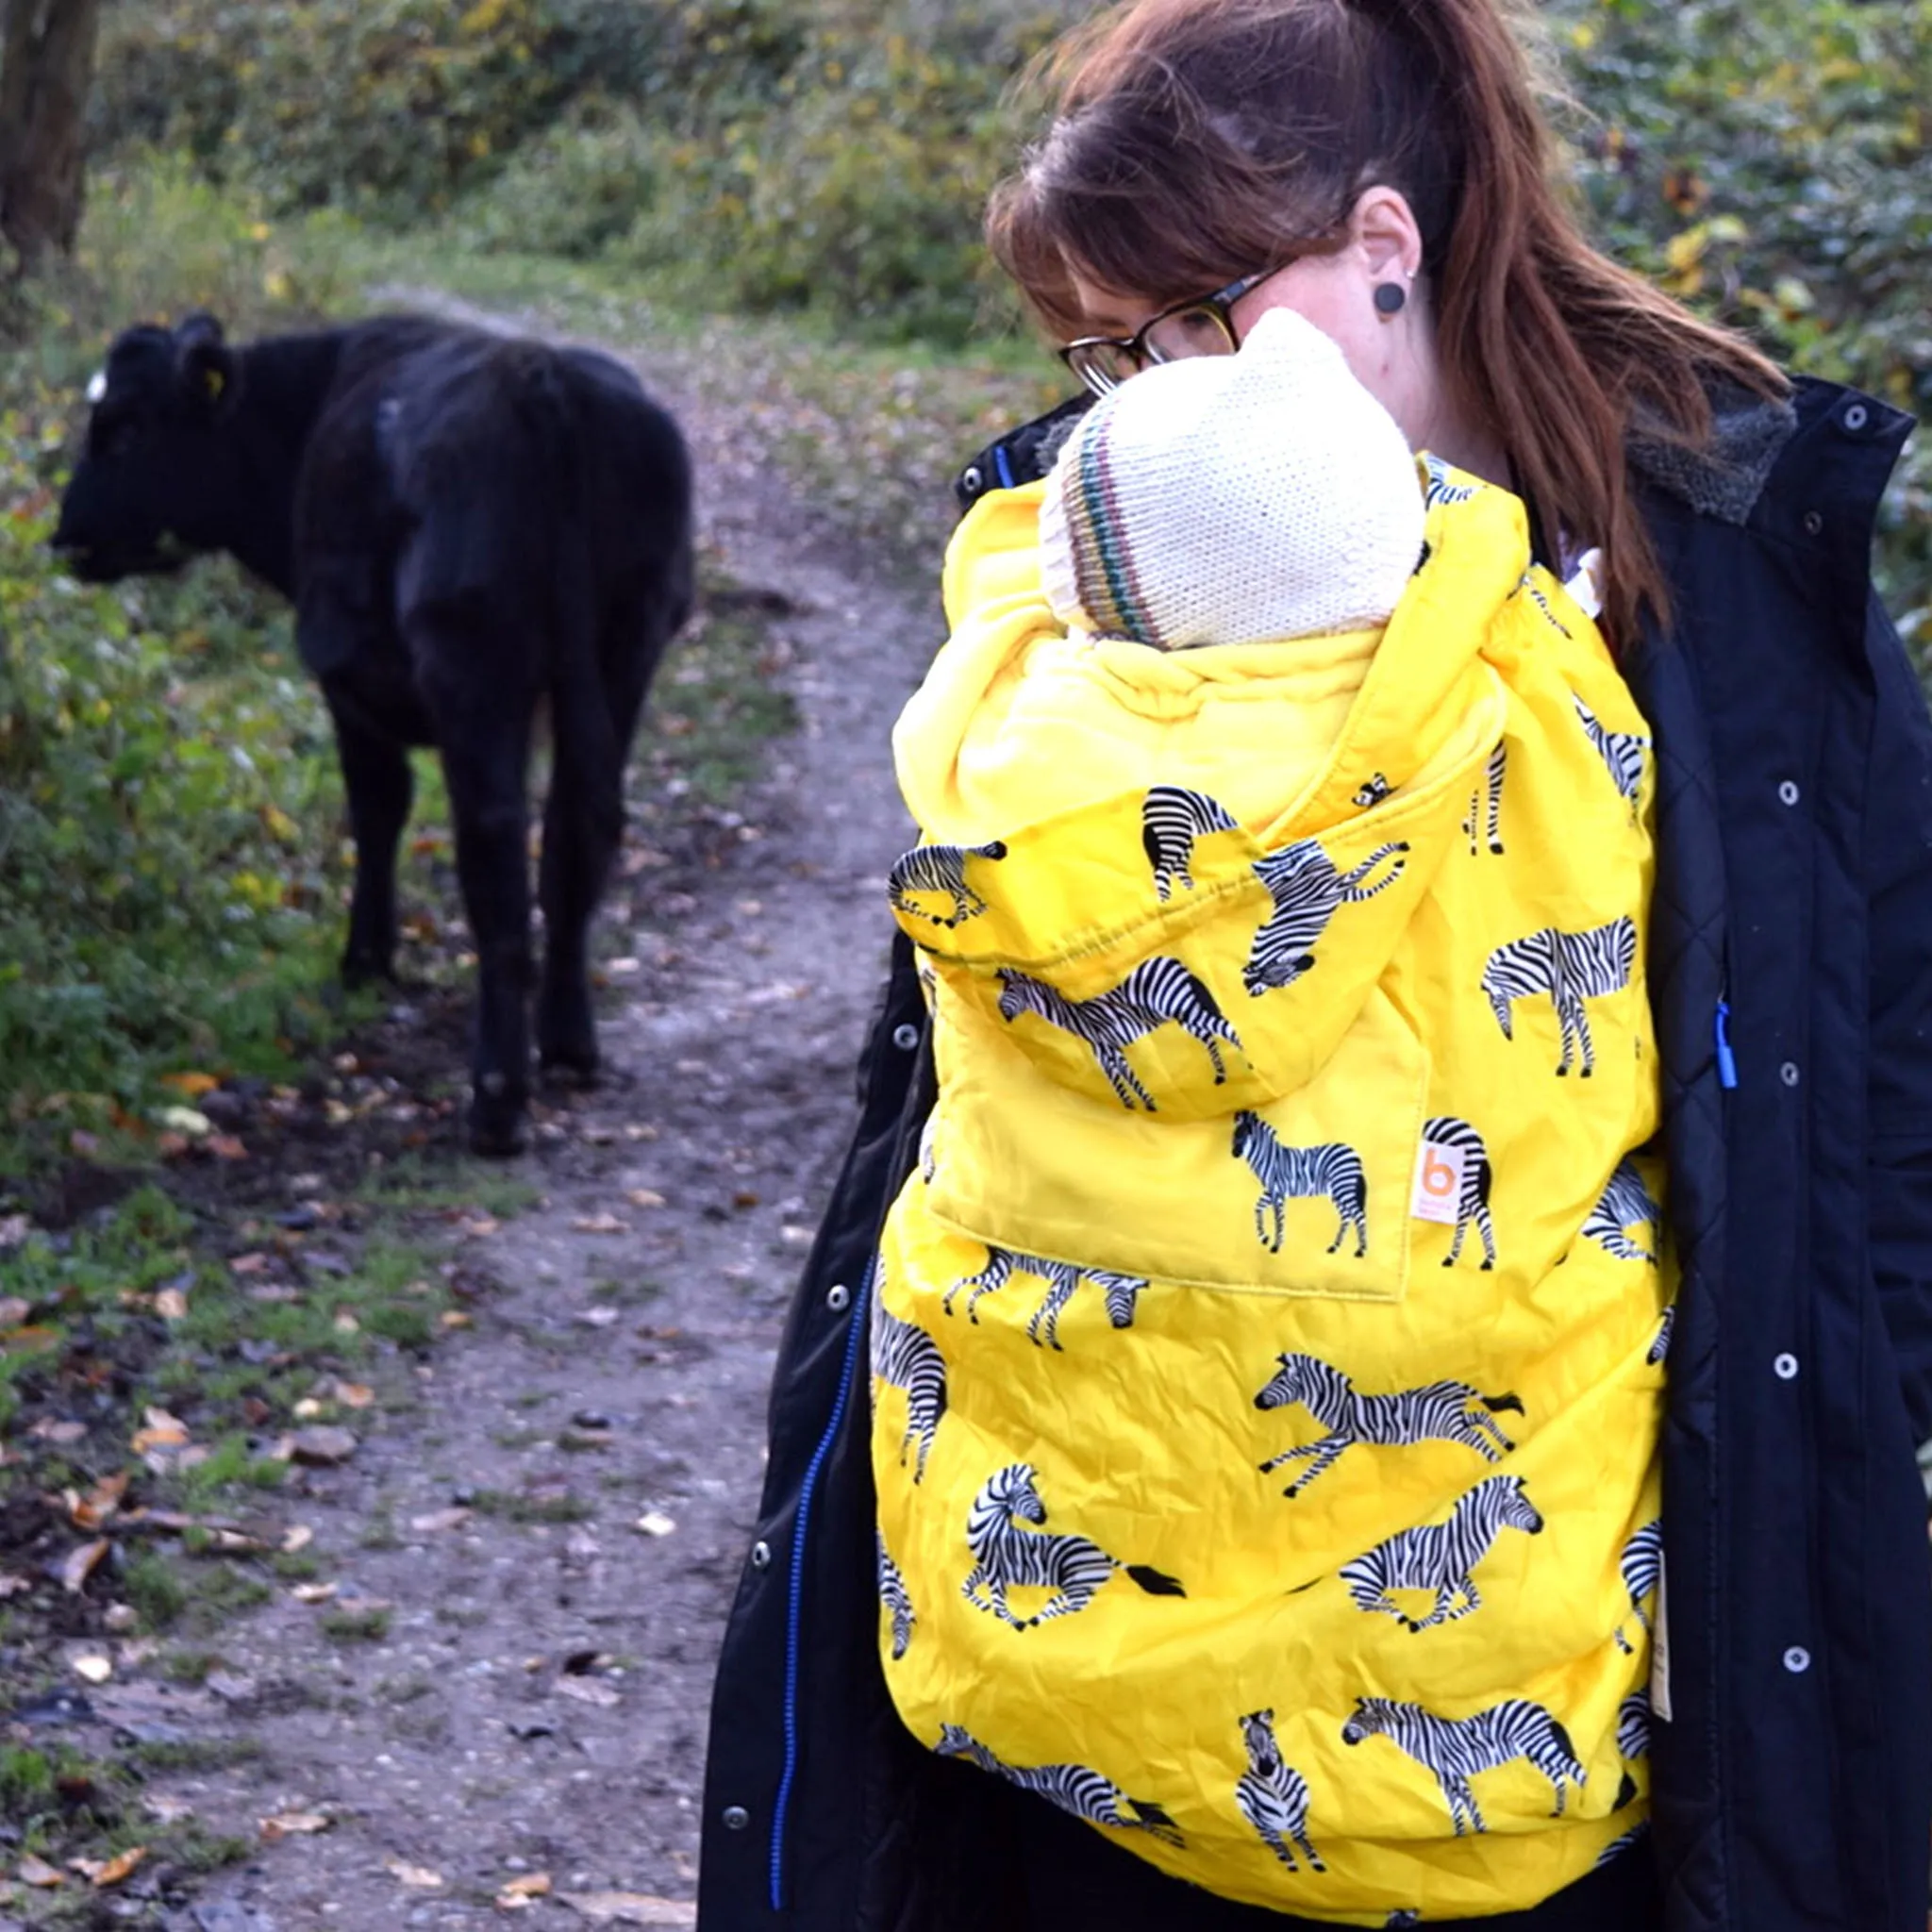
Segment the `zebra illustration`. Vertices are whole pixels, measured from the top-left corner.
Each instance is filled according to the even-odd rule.
[[[951,1315],[953,1300],[962,1288],[970,1290],[966,1306],[968,1320],[976,1325],[976,1305],[983,1296],[998,1291],[1015,1273],[1035,1275],[1048,1284],[1048,1292],[1028,1323],[1027,1333],[1037,1347],[1042,1343],[1060,1351],[1057,1333],[1058,1318],[1084,1280],[1101,1287],[1110,1324],[1119,1330],[1132,1326],[1139,1292],[1148,1286],[1148,1279],[987,1245],[988,1262],[977,1274],[958,1278],[941,1300],[944,1312]]]
[[[1674,1303],[1663,1310],[1657,1332],[1646,1355],[1646,1364],[1653,1367],[1661,1364],[1668,1358],[1677,1308]]]
[[[1284,1146],[1266,1121],[1249,1110],[1235,1114],[1231,1153],[1248,1163],[1262,1190],[1255,1207],[1257,1236],[1271,1253],[1279,1253],[1283,1244],[1286,1203],[1289,1199],[1326,1197],[1337,1210],[1340,1225],[1326,1252],[1334,1254],[1353,1228],[1357,1241],[1357,1259],[1367,1255],[1366,1178],[1358,1152],[1344,1143],[1326,1143],[1306,1148]],[[1272,1239],[1267,1220],[1272,1213]]]
[[[1617,1740],[1620,1755],[1632,1761],[1645,1757],[1650,1750],[1652,1707],[1647,1692],[1641,1690],[1628,1694],[1620,1706],[1617,1727]]]
[[[1385,774],[1378,771],[1371,775],[1354,794],[1352,802],[1356,808],[1366,810],[1379,805],[1391,795],[1392,789]]]
[[[1019,1631],[1081,1610],[1117,1572],[1123,1572],[1148,1594],[1181,1597],[1187,1593],[1179,1581],[1145,1565],[1125,1565],[1086,1538],[1071,1533],[1035,1533],[1047,1520],[1033,1466],[1015,1462],[996,1472],[980,1490],[968,1512],[965,1539],[976,1561],[961,1588],[966,1600]],[[1027,1586],[1055,1592],[1032,1618],[1017,1618],[1006,1603],[1006,1591]]]
[[[1008,1765],[962,1727],[943,1723],[936,1750],[941,1757],[958,1757],[1051,1803],[1065,1812],[1090,1823],[1127,1830],[1141,1830],[1174,1848],[1184,1847],[1185,1837],[1160,1806],[1133,1798],[1097,1772],[1078,1764],[1050,1764],[1029,1769]]]
[[[1425,488],[1425,508],[1434,508],[1440,505],[1455,506],[1468,502],[1477,495],[1483,486],[1475,481],[1456,482],[1446,463],[1432,455],[1425,455],[1423,460],[1427,480]]]
[[[1644,1601],[1661,1585],[1664,1560],[1661,1519],[1642,1524],[1628,1540],[1619,1560],[1620,1573],[1630,1600],[1631,1613],[1646,1634],[1651,1634],[1654,1628],[1643,1607]],[[1624,1620],[1621,1620],[1612,1634],[1621,1651],[1629,1656],[1636,1648],[1624,1635]]]
[[[1291,985],[1316,964],[1312,950],[1338,909],[1343,905],[1366,903],[1397,881],[1406,870],[1407,841],[1382,845],[1344,875],[1317,841],[1306,839],[1255,861],[1254,871],[1274,900],[1272,914],[1257,931],[1242,979],[1251,996]],[[1392,857],[1396,862],[1373,886],[1361,884],[1375,868]]]
[[[1283,1760],[1273,1728],[1274,1714],[1272,1708],[1258,1710],[1239,1719],[1249,1764],[1238,1782],[1235,1796],[1241,1814],[1291,1873],[1300,1869],[1288,1840],[1291,1839],[1312,1870],[1319,1873],[1326,1870],[1307,1833],[1310,1798],[1304,1777]]]
[[[936,1144],[936,1114],[928,1114],[921,1131],[918,1149],[918,1166],[923,1183],[929,1187],[937,1177],[938,1166]]]
[[[1456,1202],[1456,1225],[1451,1248],[1441,1266],[1453,1267],[1458,1259],[1468,1229],[1474,1224],[1484,1246],[1483,1272],[1493,1270],[1497,1251],[1490,1204],[1493,1174],[1486,1145],[1477,1130],[1458,1117],[1434,1117],[1424,1123],[1422,1138],[1423,1148],[1455,1152],[1460,1156],[1460,1180]]]
[[[1125,1056],[1125,1047],[1169,1023],[1178,1024],[1207,1049],[1218,1086],[1226,1076],[1219,1041],[1241,1053],[1241,1041],[1206,986],[1175,958],[1158,957],[1141,962],[1116,988],[1087,1000],[1072,1000],[1040,980],[1010,969],[1000,969],[999,1013],[1008,1023],[1028,1012],[1087,1042],[1123,1104],[1131,1110],[1137,1101],[1150,1112],[1157,1110],[1154,1100],[1133,1073]]]
[[[1291,1498],[1307,1488],[1356,1441],[1379,1446],[1410,1446],[1428,1441],[1449,1441],[1475,1449],[1487,1461],[1495,1462],[1515,1447],[1492,1420],[1501,1411],[1523,1413],[1523,1403],[1514,1394],[1481,1395],[1470,1385],[1447,1380],[1388,1395],[1362,1395],[1344,1374],[1311,1355],[1285,1353],[1278,1357],[1279,1369],[1255,1398],[1255,1408],[1265,1411],[1300,1404],[1330,1432],[1315,1442],[1293,1447],[1259,1465],[1265,1475],[1300,1457],[1310,1458],[1307,1470],[1283,1493]]]
[[[1546,620],[1566,639],[1572,638],[1573,634],[1557,616],[1547,596],[1538,584],[1532,572],[1525,572],[1517,588],[1519,591],[1526,591]]]
[[[1651,1228],[1653,1248],[1657,1245],[1662,1212],[1634,1163],[1627,1157],[1619,1162],[1602,1196],[1581,1224],[1580,1237],[1597,1241],[1613,1258],[1654,1264],[1657,1257],[1630,1239],[1626,1230],[1641,1222]],[[1653,1343],[1651,1359],[1660,1360],[1669,1341],[1667,1324]]]
[[[944,1359],[931,1337],[920,1326],[892,1315],[884,1306],[883,1294],[875,1288],[872,1309],[870,1335],[873,1375],[881,1383],[902,1389],[908,1400],[908,1422],[900,1447],[901,1466],[915,1437],[920,1441],[913,1481],[922,1481],[928,1453],[947,1406],[947,1378]]]
[[[1198,791],[1165,785],[1151,788],[1142,806],[1142,844],[1152,868],[1157,897],[1165,903],[1176,883],[1191,891],[1194,884],[1189,870],[1194,841],[1211,833],[1238,829],[1238,823],[1217,801]]]
[[[1524,1757],[1550,1781],[1556,1795],[1555,1818],[1565,1814],[1568,1782],[1583,1789],[1587,1776],[1562,1724],[1545,1708],[1527,1700],[1511,1698],[1460,1720],[1439,1716],[1418,1704],[1379,1697],[1362,1697],[1341,1729],[1343,1742],[1353,1745],[1380,1733],[1439,1779],[1457,1837],[1468,1828],[1480,1835],[1486,1829],[1468,1780],[1475,1775]]]
[[[1512,1007],[1517,1000],[1541,995],[1551,996],[1561,1030],[1561,1057],[1557,1074],[1567,1075],[1581,1053],[1580,1077],[1590,1078],[1594,1069],[1594,1054],[1585,1002],[1617,993],[1629,986],[1638,944],[1635,923],[1628,915],[1576,934],[1547,927],[1494,950],[1480,981],[1506,1040],[1513,1040]]]
[[[993,862],[1007,857],[1007,846],[1000,841],[975,846],[939,844],[921,845],[906,853],[892,866],[888,882],[889,899],[895,908],[950,929],[988,910],[988,902],[966,883],[966,864],[971,858]],[[951,904],[950,915],[940,915],[912,904],[913,893],[928,893],[945,897]]]
[[[1647,1838],[1651,1824],[1647,1818],[1641,1821],[1604,1848],[1595,1860],[1593,1869],[1601,1870]]]
[[[882,1530],[876,1533],[877,1576],[882,1607],[891,1615],[892,1634],[891,1658],[896,1662],[906,1655],[917,1619],[903,1575],[888,1552]]]
[[[1602,760],[1619,795],[1629,802],[1632,824],[1637,824],[1640,798],[1651,740],[1647,734],[1615,731],[1605,728],[1581,697],[1573,692],[1574,705],[1584,731]]]
[[[1402,1908],[1391,1912],[1384,1922],[1383,1932],[1413,1932],[1424,1924],[1421,1912],[1411,1908]]]
[[[1472,858],[1479,856],[1478,822],[1481,818],[1486,825],[1488,850],[1493,856],[1503,856],[1505,848],[1501,834],[1501,812],[1507,765],[1507,742],[1500,740],[1486,764],[1483,781],[1472,797],[1469,812],[1461,828],[1468,839]]]
[[[1390,1614],[1414,1634],[1470,1614],[1482,1606],[1473,1574],[1503,1529],[1514,1527],[1535,1536],[1542,1530],[1545,1521],[1524,1493],[1522,1476],[1501,1475],[1484,1480],[1457,1500],[1447,1524],[1423,1524],[1398,1533],[1340,1569],[1339,1574],[1358,1609]],[[1392,1600],[1397,1590],[1427,1590],[1436,1593],[1432,1609],[1421,1622],[1410,1617]]]

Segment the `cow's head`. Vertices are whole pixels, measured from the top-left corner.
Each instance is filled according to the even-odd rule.
[[[93,582],[177,569],[198,551],[214,547],[222,499],[237,488],[226,428],[237,401],[239,366],[214,317],[195,313],[172,330],[155,325],[133,327],[117,338],[87,392],[91,408],[84,448],[65,491],[52,544],[77,576]]]

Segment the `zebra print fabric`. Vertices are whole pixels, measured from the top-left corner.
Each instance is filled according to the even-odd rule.
[[[1252,996],[1291,986],[1316,964],[1313,949],[1336,913],[1343,905],[1366,903],[1397,882],[1406,869],[1407,841],[1383,844],[1344,875],[1316,840],[1304,840],[1257,860],[1253,870],[1273,899],[1273,913],[1257,933],[1243,974],[1243,985]],[[1395,862],[1371,886],[1362,883],[1387,859]]]
[[[1341,1568],[1339,1574],[1356,1606],[1364,1611],[1388,1613],[1414,1633],[1474,1613],[1482,1603],[1472,1574],[1505,1528],[1516,1528],[1533,1536],[1541,1532],[1545,1521],[1527,1497],[1521,1476],[1500,1475],[1487,1479],[1458,1499],[1446,1524],[1422,1525],[1402,1531]],[[1436,1597],[1430,1612],[1418,1622],[1395,1604],[1392,1592],[1402,1590],[1428,1590]]]
[[[1067,1763],[1021,1768],[1004,1762],[962,1726],[945,1724],[936,1747],[937,1755],[960,1757],[1089,1823],[1120,1829],[1142,1831],[1177,1849],[1186,1843],[1181,1832],[1165,1810],[1157,1804],[1132,1798],[1099,1773],[1082,1765]]]
[[[1564,1816],[1568,1784],[1584,1789],[1587,1775],[1561,1724],[1545,1707],[1524,1699],[1508,1699],[1466,1718],[1453,1719],[1434,1714],[1419,1704],[1377,1697],[1363,1697],[1341,1729],[1343,1742],[1356,1746],[1373,1735],[1382,1735],[1438,1778],[1457,1836],[1487,1830],[1469,1781],[1475,1775],[1523,1757],[1547,1777],[1556,1794],[1554,1817]]]
[[[1241,1717],[1239,1722],[1249,1763],[1236,1785],[1236,1803],[1245,1820],[1291,1873],[1299,1869],[1290,1840],[1315,1873],[1326,1870],[1307,1834],[1310,1790],[1302,1775],[1283,1760],[1273,1728],[1274,1712],[1263,1708]]]
[[[961,1289],[970,1289],[965,1309],[970,1323],[977,1324],[976,1305],[984,1296],[998,1291],[1015,1273],[1034,1275],[1047,1283],[1048,1291],[1029,1322],[1026,1331],[1033,1343],[1061,1350],[1058,1335],[1058,1319],[1083,1282],[1091,1282],[1102,1290],[1109,1322],[1116,1330],[1132,1326],[1139,1294],[1149,1284],[1144,1278],[1011,1251],[989,1245],[987,1265],[977,1274],[958,1278],[941,1301],[944,1313],[952,1314],[954,1299]]]
[[[1299,1149],[1283,1144],[1263,1119],[1244,1109],[1235,1115],[1232,1153],[1250,1166],[1261,1189],[1255,1211],[1257,1239],[1273,1253],[1279,1253],[1284,1240],[1286,1201],[1300,1198],[1327,1198],[1339,1216],[1338,1230],[1326,1252],[1334,1255],[1351,1231],[1357,1236],[1356,1258],[1366,1257],[1368,1242],[1366,1217],[1367,1185],[1360,1155],[1353,1148],[1338,1142]],[[1272,1235],[1267,1223],[1272,1214]]]
[[[1156,786],[1147,792],[1142,808],[1142,842],[1153,872],[1153,880],[1158,900],[1166,903],[1176,884],[1191,891],[1194,885],[1189,867],[1196,840],[1219,832],[1238,829],[1237,822],[1217,801],[1200,792],[1171,786]]]
[[[1634,921],[1626,916],[1576,934],[1549,927],[1501,946],[1491,955],[1481,981],[1506,1040],[1513,1040],[1512,1010],[1515,1001],[1544,994],[1551,998],[1559,1022],[1562,1050],[1557,1074],[1566,1076],[1580,1057],[1580,1077],[1591,1077],[1596,1061],[1584,1002],[1620,992],[1629,986],[1636,955],[1637,934]]]
[[[967,883],[966,869],[968,860],[997,861],[1007,857],[1007,846],[999,841],[977,846],[934,844],[918,846],[903,855],[892,867],[888,879],[889,902],[898,910],[950,929],[987,911],[989,902]],[[950,908],[946,914],[936,914],[912,903],[915,893],[945,897]]]
[[[900,1446],[901,1465],[915,1438],[919,1444],[913,1481],[923,1480],[928,1455],[948,1402],[945,1360],[930,1336],[914,1324],[896,1317],[885,1307],[882,1282],[876,1286],[872,1305],[870,1335],[872,1373],[878,1382],[899,1388],[907,1397],[908,1420]]]

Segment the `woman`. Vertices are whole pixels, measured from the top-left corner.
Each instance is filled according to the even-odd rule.
[[[1415,444],[1526,501],[1539,558],[1560,575],[1598,550],[1603,629],[1654,744],[1656,871],[1645,949],[1676,1294],[1660,1436],[1665,1602],[1657,1605],[1649,1845],[1534,1901],[1505,1885],[1485,1924],[1538,1932],[1661,1925],[1673,1932],[1916,1931],[1924,1917],[1932,1782],[1932,1594],[1913,1445],[1932,1437],[1932,737],[1916,683],[1868,584],[1872,516],[1908,422],[1868,397],[1781,376],[1743,343],[1696,322],[1587,248],[1553,188],[1526,68],[1492,0],[1146,0],[1078,42],[1064,67],[1059,120],[991,215],[993,245],[1091,388],[1181,354],[1233,349],[1270,308],[1292,308],[1326,332]],[[713,1705],[701,1923],[711,1932],[767,1924],[930,1932],[987,1924],[1259,1927],[1324,1921],[1213,1898],[998,1777],[938,1756],[903,1726],[884,1683],[865,1354],[881,1224],[909,1170],[934,1091],[919,985],[905,943],[865,1067],[862,1124],[795,1307],[774,1391],[772,1472]],[[961,478],[968,544],[1045,475],[1077,405],[996,443]]]

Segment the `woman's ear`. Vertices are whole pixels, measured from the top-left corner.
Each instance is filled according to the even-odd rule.
[[[1357,249],[1373,281],[1397,281],[1407,289],[1421,270],[1424,246],[1416,218],[1406,197],[1393,187],[1378,185],[1364,191],[1356,203],[1349,220],[1349,242]]]

